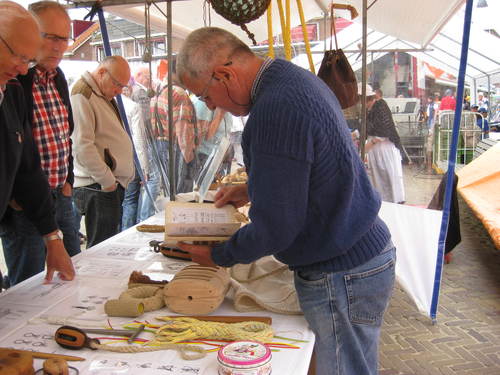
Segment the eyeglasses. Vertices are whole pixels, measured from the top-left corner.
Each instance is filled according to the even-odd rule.
[[[215,72],[213,72],[211,76],[204,89],[200,95],[197,95],[198,100],[205,102],[208,98],[207,92],[213,79],[217,79],[215,77]],[[224,66],[228,66],[232,65],[232,63],[234,62],[230,61],[222,65]]]
[[[122,89],[126,87],[127,86],[126,84],[124,85],[119,82],[119,81],[114,78],[108,70],[106,70],[106,71],[111,79],[112,83],[118,88]]]
[[[22,55],[17,54],[1,36],[0,35],[0,39],[5,45],[13,57],[18,60],[21,64],[27,64],[28,68],[32,68],[38,64],[37,60],[35,59],[30,59]]]
[[[208,97],[207,93],[211,83],[214,78],[214,73],[212,73],[212,74],[204,89],[200,95],[197,95],[198,100],[205,102],[208,98]]]
[[[71,41],[71,43],[75,40],[72,38],[66,37],[62,37],[58,35],[49,33],[41,32],[41,36],[44,38],[49,40],[54,43],[60,43],[58,42],[68,43],[68,45]]]

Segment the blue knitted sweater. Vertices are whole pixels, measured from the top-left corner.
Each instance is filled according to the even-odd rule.
[[[286,61],[277,59],[264,71],[243,133],[242,144],[248,176],[248,191],[251,203],[249,214],[251,222],[235,233],[228,241],[213,248],[212,257],[215,263],[224,266],[229,266],[239,263],[249,263],[263,256],[272,254],[292,269],[327,271],[347,270],[364,263],[381,252],[390,239],[390,233],[384,222],[378,216],[380,199],[368,180],[364,167],[355,149],[337,99],[326,85],[311,73]]]

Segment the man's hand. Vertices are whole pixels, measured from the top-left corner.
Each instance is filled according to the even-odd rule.
[[[72,195],[72,185],[67,182],[66,181],[61,190],[62,194],[67,197],[71,197]]]
[[[215,202],[214,201],[215,207],[219,208],[227,204],[231,204],[237,208],[244,206],[245,204],[249,202],[247,186],[246,183],[242,185],[230,186],[225,186],[219,189],[214,198]]]
[[[106,187],[102,187],[101,191],[106,192],[112,192],[116,190],[118,185],[118,184],[116,181],[113,185]]]
[[[217,266],[213,261],[211,255],[212,248],[210,246],[200,245],[193,245],[182,242],[178,242],[177,245],[180,249],[190,253],[192,261],[204,266],[210,266],[214,267]]]
[[[47,250],[46,262],[47,264],[47,271],[45,279],[47,283],[52,281],[54,273],[58,270],[58,276],[63,280],[69,281],[73,280],[75,276],[75,271],[71,259],[68,254],[65,248],[62,240],[52,240],[46,242]]]

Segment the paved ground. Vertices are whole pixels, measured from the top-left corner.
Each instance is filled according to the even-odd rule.
[[[476,375],[500,374],[500,251],[496,250],[487,232],[462,199],[460,201],[462,242],[454,250],[452,263],[445,265],[441,287],[437,324],[433,326],[429,318],[417,312],[412,302],[401,288],[397,288],[386,316],[382,334],[380,353],[380,375],[453,375],[472,374]]]

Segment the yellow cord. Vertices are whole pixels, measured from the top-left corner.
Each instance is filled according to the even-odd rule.
[[[241,340],[252,340],[259,341],[264,343],[271,342],[274,336],[274,332],[271,326],[265,323],[252,321],[248,322],[232,323],[224,323],[205,321],[201,321],[194,318],[182,317],[166,317],[157,317],[156,319],[169,322],[157,329],[155,336],[154,343],[162,344],[166,342],[172,343],[199,339],[232,341]]]
[[[272,22],[272,0],[269,4],[267,11],[267,16],[268,36],[268,56],[272,58],[276,57],[275,56],[274,47],[274,40]]]
[[[306,51],[309,63],[310,69],[310,71],[314,74],[316,74],[311,51],[308,35],[305,19],[302,5],[301,0],[297,0],[297,5],[300,17],[303,35],[303,39],[305,44]]]
[[[286,23],[284,11],[282,2],[281,0],[277,0],[280,17],[281,28],[282,32],[282,36],[284,45],[285,53],[285,57],[289,60],[287,56],[287,40]]]
[[[285,33],[286,37],[285,50],[285,58],[289,61],[290,61],[292,56],[291,49],[291,23],[290,4],[290,0],[286,0],[285,5],[286,3],[286,28]]]

